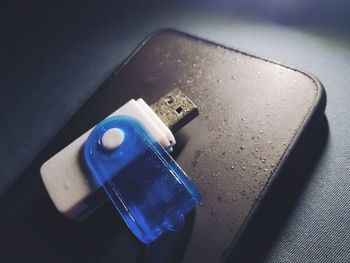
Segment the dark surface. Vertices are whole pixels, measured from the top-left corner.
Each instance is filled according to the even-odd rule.
[[[261,192],[268,191],[272,182],[286,162],[291,160],[289,152],[294,152],[294,145],[307,130],[313,131],[323,115],[325,106],[325,94],[320,83],[316,79],[296,70],[170,30],[164,30],[150,37],[93,96],[65,127],[22,177],[3,197],[0,203],[0,208],[6,216],[10,215],[15,203],[19,212],[12,215],[9,222],[1,225],[6,231],[2,235],[2,240],[14,238],[28,239],[28,243],[32,243],[31,253],[26,254],[18,244],[15,248],[12,243],[2,245],[3,249],[23,251],[19,254],[18,261],[34,254],[37,261],[44,261],[47,255],[67,261],[78,257],[80,261],[96,262],[112,250],[116,255],[124,253],[124,247],[116,246],[105,248],[96,259],[84,251],[84,243],[106,244],[108,239],[96,235],[100,224],[104,225],[104,230],[119,228],[122,234],[125,230],[125,224],[104,222],[104,218],[112,216],[98,213],[99,223],[89,220],[86,224],[87,228],[74,229],[75,236],[59,230],[64,227],[68,228],[69,222],[60,221],[61,215],[43,222],[41,221],[53,212],[40,212],[38,206],[47,211],[46,207],[41,205],[48,197],[40,197],[38,192],[45,192],[37,181],[39,167],[43,161],[121,106],[131,98],[143,97],[146,101],[153,102],[176,87],[195,100],[202,114],[176,134],[179,141],[174,153],[179,164],[192,178],[202,194],[202,201],[191,221],[183,231],[168,236],[173,245],[165,247],[164,238],[146,249],[150,252],[142,255],[146,258],[151,254],[164,256],[166,260],[160,261],[156,255],[157,262],[167,262],[173,258],[173,252],[184,262],[222,262],[227,256],[233,241],[237,241],[239,231],[245,236],[242,226],[259,203],[263,202]],[[111,240],[124,239],[130,244],[130,251],[139,251],[140,244],[131,245],[135,239],[131,234],[121,238],[121,233],[110,231],[109,236]],[[37,238],[21,233],[29,228],[37,228]],[[28,178],[36,179],[37,187],[31,182],[32,186],[29,192],[23,180],[30,182]],[[109,259],[123,262],[132,262],[112,255]],[[52,250],[53,245],[66,253],[58,253]],[[69,250],[73,239],[77,251]],[[57,240],[71,240],[57,246]],[[242,249],[244,258],[250,246]],[[294,154],[299,155],[305,147],[301,147]],[[28,200],[32,202],[30,208],[24,205]],[[40,249],[44,244],[50,248],[44,251]],[[286,170],[293,174],[292,164]],[[46,236],[47,230],[51,233],[51,239]],[[297,177],[293,176],[292,183],[297,182]],[[183,237],[175,241],[181,232]],[[181,245],[185,250],[175,249]],[[161,245],[162,251],[155,248]],[[285,171],[280,176],[286,177]],[[22,231],[23,223],[27,226]],[[19,209],[22,205],[24,212]]]
[[[327,111],[330,130],[329,138],[307,179],[299,188],[298,194],[291,206],[266,258],[267,262],[324,261],[345,261],[349,256],[348,216],[349,204],[349,150],[348,145],[350,128],[348,118],[350,93],[347,87],[349,80],[349,40],[345,34],[317,29],[301,29],[279,25],[250,22],[228,16],[224,17],[198,12],[193,13],[186,8],[178,9],[165,8],[162,13],[152,9],[127,7],[116,4],[48,6],[44,4],[35,5],[23,4],[11,9],[3,17],[5,27],[1,51],[3,55],[1,85],[2,89],[1,102],[1,137],[2,193],[7,188],[54,135],[79,108],[100,84],[146,35],[158,28],[171,26],[266,57],[270,57],[309,71],[317,75],[327,88],[329,101]]]

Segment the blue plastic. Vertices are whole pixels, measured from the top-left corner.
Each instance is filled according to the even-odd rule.
[[[139,122],[133,118],[126,116],[109,117],[96,126],[85,143],[84,158],[88,168],[95,179],[104,189],[118,211],[134,234],[144,243],[150,243],[168,230],[178,230],[184,223],[184,216],[200,202],[200,193],[192,182],[167,152]],[[101,140],[104,133],[110,128],[120,128],[124,133],[124,141],[116,150],[106,150],[101,144]]]

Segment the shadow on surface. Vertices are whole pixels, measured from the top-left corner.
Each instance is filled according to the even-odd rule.
[[[3,227],[0,237],[0,262],[22,262],[28,259],[35,259],[35,262],[149,262],[169,262],[173,260],[178,261],[182,256],[189,238],[194,220],[194,213],[189,214],[186,219],[186,224],[180,231],[168,233],[151,245],[146,246],[139,242],[126,226],[111,204],[107,204],[96,213],[81,222],[76,222],[66,219],[58,213],[48,197],[42,198],[17,216]]]
[[[126,261],[137,257],[141,249],[140,243],[128,231],[112,207],[107,205],[100,210],[100,212],[93,215],[83,222],[74,222],[65,218],[58,213],[51,203],[48,196],[39,200],[22,212],[13,220],[7,224],[1,232],[0,245],[1,243],[1,262],[22,262],[28,259],[35,259],[35,262],[101,262],[101,255],[107,252],[113,244],[118,243],[120,251],[119,258]]]

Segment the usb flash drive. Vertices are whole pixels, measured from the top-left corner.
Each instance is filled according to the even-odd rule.
[[[55,206],[61,213],[70,218],[84,218],[95,210],[107,200],[111,201],[133,233],[144,243],[150,243],[168,230],[176,230],[183,225],[185,214],[196,206],[201,198],[198,190],[169,154],[176,142],[172,133],[181,128],[198,115],[198,109],[194,103],[179,90],[175,89],[150,106],[141,99],[131,100],[93,128],[78,138],[65,148],[43,164],[40,170],[44,184]]]

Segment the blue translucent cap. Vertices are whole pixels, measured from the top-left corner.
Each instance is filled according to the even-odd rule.
[[[201,198],[198,190],[192,182],[167,152],[136,119],[126,116],[117,116],[105,119],[94,128],[85,144],[84,153],[84,158],[88,168],[98,184],[102,186],[118,211],[134,234],[144,243],[149,243],[157,239],[160,235],[168,230],[178,230],[184,223],[184,216],[198,204]],[[107,130],[118,128],[118,132],[123,132],[122,141],[113,149],[106,147],[102,139]]]

